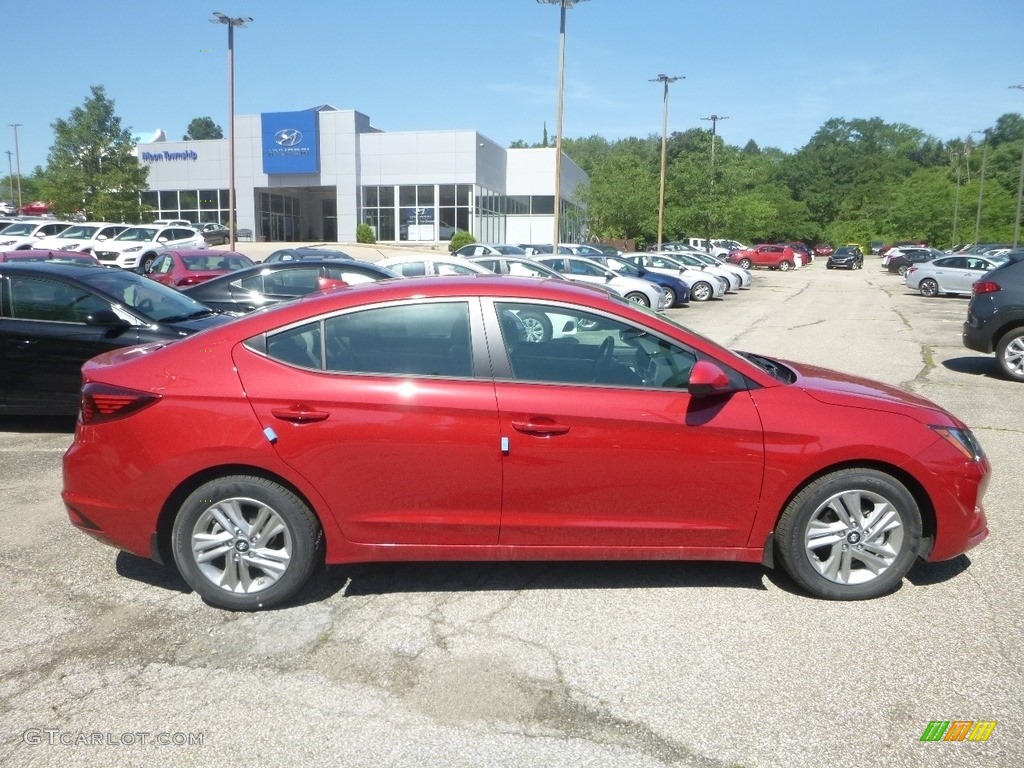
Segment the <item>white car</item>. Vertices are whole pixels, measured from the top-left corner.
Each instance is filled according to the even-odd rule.
[[[430,254],[410,254],[390,257],[377,261],[377,265],[391,270],[404,277],[427,276],[433,275],[440,276],[484,274],[494,274],[489,269],[459,256],[446,256]]]
[[[689,286],[691,301],[705,301],[724,297],[729,287],[729,282],[720,276],[684,265],[667,254],[644,252],[623,253],[622,259],[641,267],[648,271],[677,277]]]
[[[102,222],[87,222],[80,224],[75,224],[47,240],[46,245],[49,250],[56,250],[75,251],[91,253],[95,247],[113,238],[132,225]]]
[[[94,248],[93,253],[103,264],[137,271],[144,274],[158,255],[168,250],[206,249],[206,242],[202,235],[190,228],[173,226],[143,225],[129,227],[112,239],[106,241],[99,247]]]
[[[455,251],[454,255],[465,258],[473,258],[487,256],[499,256],[503,255],[526,256],[527,254],[525,250],[515,245],[505,244],[473,243],[464,246]]]
[[[737,241],[729,239],[714,239],[710,242],[712,246],[710,251],[711,255],[723,259],[727,258],[729,253],[733,250],[741,250],[749,247]]]
[[[615,291],[629,301],[661,311],[668,308],[669,298],[661,288],[646,280],[619,275],[606,267],[590,259],[578,256],[559,255],[557,256],[538,256],[535,260],[556,270],[572,280],[605,286]]]
[[[740,278],[740,288],[750,288],[752,281],[752,276],[749,271],[737,265],[724,262],[719,258],[713,255],[704,253],[692,253],[693,256],[707,265],[717,267],[735,274]]]
[[[28,250],[38,247],[47,248],[48,244],[39,242],[48,239],[72,226],[71,222],[35,219],[15,222],[0,230],[0,251]]]
[[[980,277],[1009,260],[1004,256],[955,255],[943,257],[912,265],[908,269],[904,278],[906,287],[918,290],[923,296],[928,297],[951,294],[970,295],[974,284]]]
[[[743,281],[740,276],[721,267],[707,264],[701,257],[707,254],[677,250],[665,255],[685,266],[724,278],[729,283],[728,291],[736,291],[742,287]]]

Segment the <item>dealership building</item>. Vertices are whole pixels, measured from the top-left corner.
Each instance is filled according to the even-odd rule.
[[[235,117],[235,169],[236,219],[239,232],[261,240],[354,242],[359,223],[371,225],[379,242],[436,242],[450,239],[455,230],[467,230],[480,242],[551,243],[553,234],[555,155],[554,148],[507,149],[473,130],[406,132],[384,132],[372,126],[366,114],[325,105],[308,110]],[[229,141],[221,140],[138,143],[138,160],[149,167],[149,190],[142,195],[152,219],[184,219],[195,222],[229,222]],[[585,173],[563,154],[561,163],[560,240],[567,243],[583,239],[584,215],[575,192],[589,181]]]

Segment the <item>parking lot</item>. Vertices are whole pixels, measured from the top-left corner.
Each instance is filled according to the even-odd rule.
[[[972,426],[994,465],[986,502],[992,536],[954,562],[916,565],[902,588],[881,600],[834,604],[807,597],[780,572],[745,564],[684,562],[375,564],[326,569],[296,605],[259,614],[232,614],[204,606],[173,571],[101,545],[70,527],[59,495],[61,458],[74,426],[67,420],[0,419],[0,522],[3,530],[0,653],[0,765],[60,766],[87,765],[202,766],[216,764],[377,766],[837,766],[1019,766],[1024,763],[1024,618],[1020,571],[1011,554],[1024,546],[1019,500],[1024,437],[1024,386],[999,379],[995,360],[960,346],[966,298],[922,298],[868,257],[863,271],[825,271],[823,263],[787,273],[755,271],[753,289],[671,312],[682,322],[727,346],[822,365],[901,386],[941,404]],[[985,742],[921,742],[924,729],[934,720],[998,721]],[[648,504],[670,504],[687,490],[652,477]]]

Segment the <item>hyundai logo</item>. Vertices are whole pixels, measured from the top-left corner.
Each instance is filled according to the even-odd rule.
[[[303,136],[300,131],[293,129],[284,129],[277,132],[274,137],[275,143],[280,146],[295,146],[301,143]]]

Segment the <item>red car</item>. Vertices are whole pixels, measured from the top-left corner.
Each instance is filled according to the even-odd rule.
[[[24,204],[21,208],[21,213],[25,215],[44,215],[50,212],[50,207],[48,204],[41,201],[36,201]]]
[[[106,353],[84,364],[81,410],[74,441],[64,456],[63,497],[71,522],[85,533],[137,555],[175,563],[184,578],[210,605],[249,611],[279,604],[298,592],[319,563],[440,560],[713,559],[782,565],[808,592],[829,599],[864,599],[894,590],[918,557],[931,561],[953,559],[989,534],[982,503],[991,465],[967,426],[934,403],[887,385],[810,366],[731,352],[667,319],[587,288],[561,282],[496,276],[382,280],[307,296],[180,340]],[[572,341],[528,341],[522,317],[537,312],[575,329]]]
[[[781,244],[760,244],[748,249],[731,251],[728,257],[728,261],[738,265],[745,269],[750,269],[754,267],[765,267],[782,271],[787,271],[797,266],[797,256],[790,246]]]
[[[34,262],[43,261],[70,263],[78,263],[98,266],[102,266],[98,259],[89,253],[73,252],[58,250],[54,251],[48,250],[26,250],[0,252],[0,262],[25,261],[30,261]]]
[[[154,259],[145,273],[147,277],[174,288],[182,288],[199,284],[215,277],[240,269],[255,265],[254,261],[241,253],[211,249],[166,251]]]

